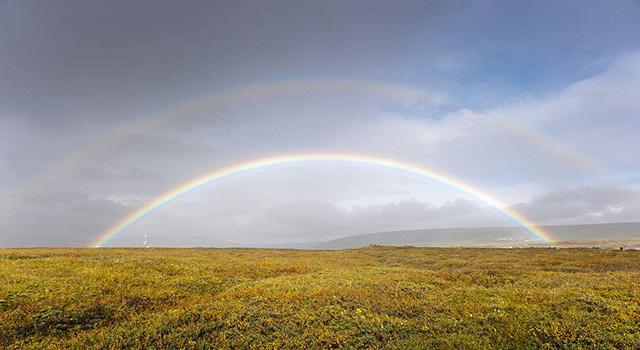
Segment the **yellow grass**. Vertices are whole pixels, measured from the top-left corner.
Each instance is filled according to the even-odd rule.
[[[0,348],[17,349],[110,349],[133,348],[194,349],[222,348],[261,349],[322,349],[523,348],[603,349],[640,348],[640,251],[626,251],[570,249],[537,249],[399,248],[372,247],[358,250],[316,251],[229,249],[20,249],[0,250]]]

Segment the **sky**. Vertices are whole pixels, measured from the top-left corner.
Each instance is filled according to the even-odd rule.
[[[120,220],[164,193],[206,173],[254,159],[298,153],[347,153],[383,157],[432,169],[488,193],[539,225],[640,221],[640,12],[639,1],[134,1],[0,1],[0,246],[87,246]],[[146,232],[154,245],[203,246],[232,244],[255,245],[317,242],[363,233],[410,229],[513,225],[494,209],[463,192],[427,180],[380,167],[328,162],[315,162],[262,169],[211,184],[162,206],[108,244],[141,246]]]

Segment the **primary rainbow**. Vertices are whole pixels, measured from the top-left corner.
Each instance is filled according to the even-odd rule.
[[[554,240],[543,230],[521,214],[510,208],[498,199],[448,175],[434,171],[422,166],[385,158],[353,154],[329,153],[312,153],[310,154],[290,154],[281,156],[255,159],[214,171],[189,181],[155,198],[145,206],[133,212],[102,233],[92,245],[96,247],[102,246],[123,233],[128,228],[134,225],[157,209],[178,198],[192,191],[202,187],[214,181],[258,169],[279,165],[306,162],[343,162],[378,166],[400,171],[407,173],[424,177],[465,193],[494,208],[515,223],[523,227],[534,236],[550,244]]]

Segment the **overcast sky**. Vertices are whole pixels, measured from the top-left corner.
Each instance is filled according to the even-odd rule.
[[[87,245],[124,216],[178,185],[218,168],[255,158],[302,152],[341,152],[381,156],[425,166],[457,178],[491,194],[539,224],[559,224],[640,221],[640,3],[636,1],[172,1],[0,1],[0,246]],[[461,192],[386,169],[345,164],[317,163],[261,170],[221,182],[174,201],[127,230],[113,245],[139,245],[147,232],[157,245],[214,245],[226,242],[245,244],[319,241],[375,231],[462,226],[513,225],[488,207]]]

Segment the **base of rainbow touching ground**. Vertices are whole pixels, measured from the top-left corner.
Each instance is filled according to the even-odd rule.
[[[196,190],[210,183],[223,178],[277,165],[292,164],[310,162],[337,162],[378,166],[420,176],[432,181],[438,182],[468,195],[491,207],[519,226],[524,228],[533,236],[544,241],[551,246],[554,242],[550,235],[523,215],[509,207],[493,196],[455,178],[422,166],[386,158],[344,153],[310,153],[308,154],[290,154],[273,157],[260,158],[240,163],[211,172],[186,182],[174,188],[155,198],[143,207],[131,213],[102,233],[92,246],[100,247],[122,234],[125,230],[151,214],[155,210],[188,193]]]

